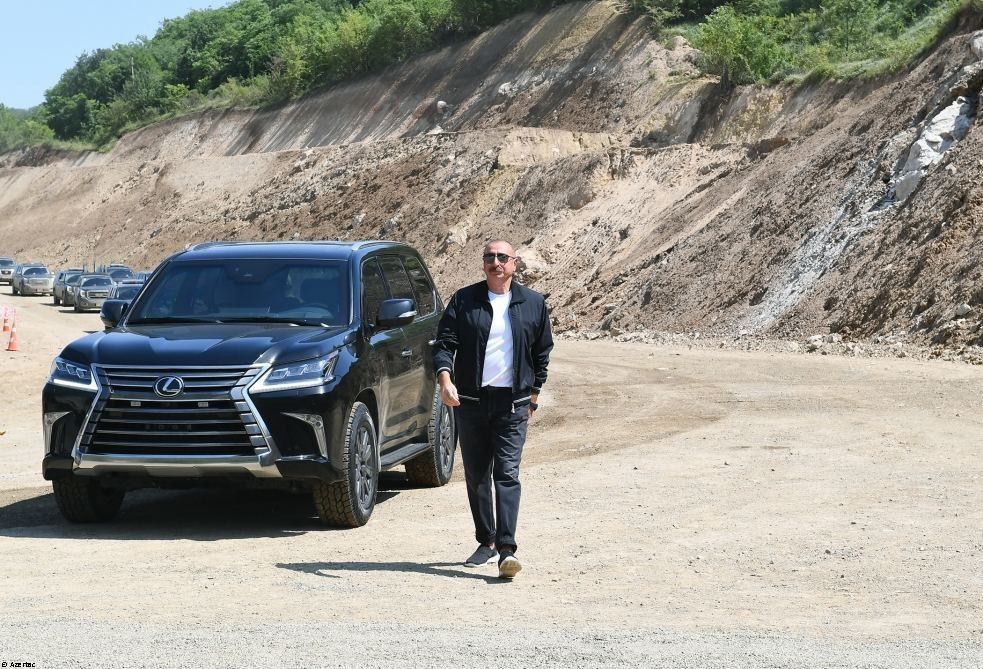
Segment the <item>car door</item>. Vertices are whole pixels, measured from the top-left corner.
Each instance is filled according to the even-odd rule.
[[[377,391],[380,450],[385,450],[401,438],[398,412],[392,405],[392,397],[399,395],[392,390],[393,375],[392,370],[400,368],[403,333],[401,328],[377,329],[375,324],[380,304],[389,296],[385,280],[376,258],[370,258],[363,261],[361,267],[361,318],[367,337],[368,353],[364,356],[367,377],[375,382]]]
[[[406,344],[412,352],[411,361],[412,366],[408,392],[415,393],[416,400],[414,409],[420,429],[426,429],[432,410],[436,382],[432,360],[432,341],[435,337],[440,316],[435,288],[427,271],[419,258],[411,254],[404,254],[401,258],[412,287],[417,309],[417,315],[413,322],[403,328],[406,339]]]
[[[418,388],[420,360],[419,342],[410,342],[406,334],[408,328],[412,329],[412,324],[401,328],[401,337],[399,349],[391,362],[390,375],[390,403],[393,413],[391,420],[402,440],[409,440],[421,429],[418,402],[419,392]],[[415,299],[412,284],[397,254],[379,256],[379,262],[391,299]]]

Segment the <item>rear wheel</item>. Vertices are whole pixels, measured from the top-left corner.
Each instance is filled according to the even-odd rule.
[[[343,457],[344,479],[333,483],[315,482],[312,491],[315,507],[319,517],[326,524],[344,527],[359,527],[368,522],[374,508],[378,486],[379,471],[377,453],[377,438],[373,420],[367,406],[359,401],[354,403],[348,419]]]
[[[117,515],[124,497],[124,490],[105,488],[97,479],[71,476],[52,480],[53,491],[57,505],[64,518],[72,522],[80,523],[109,521]]]
[[[450,479],[453,472],[456,438],[453,410],[442,402],[438,388],[435,394],[428,432],[429,448],[424,453],[405,463],[405,467],[408,478],[412,484],[430,487],[444,486]]]
[[[61,304],[61,300],[60,299],[57,295],[53,294],[53,303],[55,306],[59,306]]]

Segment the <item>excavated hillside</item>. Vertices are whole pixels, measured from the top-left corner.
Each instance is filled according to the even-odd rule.
[[[147,268],[191,242],[220,239],[331,239],[385,238],[409,241],[424,253],[444,294],[480,276],[477,259],[485,239],[500,237],[514,240],[524,261],[523,280],[549,295],[557,330],[630,334],[637,330],[795,338],[833,332],[848,341],[886,337],[953,348],[983,345],[983,189],[983,134],[974,131],[983,72],[982,20],[970,14],[935,49],[902,73],[875,81],[729,89],[697,69],[699,54],[678,37],[669,47],[652,41],[643,22],[616,13],[607,2],[569,4],[545,15],[523,15],[470,41],[416,59],[382,73],[275,109],[215,111],[168,121],[125,136],[109,154],[64,155],[33,151],[0,157],[0,252],[60,265],[116,260]]]

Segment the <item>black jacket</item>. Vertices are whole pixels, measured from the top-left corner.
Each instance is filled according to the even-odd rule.
[[[493,315],[486,282],[482,281],[457,291],[450,301],[440,321],[433,351],[434,366],[438,375],[443,370],[451,371],[460,399],[473,401],[479,399],[485,352]],[[513,340],[513,402],[519,404],[529,402],[531,392],[539,392],[546,380],[549,357],[553,344],[549,317],[544,296],[513,281],[511,285],[511,302],[508,310]]]

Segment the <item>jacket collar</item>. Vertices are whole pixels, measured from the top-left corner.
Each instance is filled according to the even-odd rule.
[[[523,302],[527,299],[528,294],[526,288],[520,284],[513,278],[510,289],[512,295],[511,300],[511,304]],[[475,290],[479,293],[478,297],[487,303],[489,301],[488,296],[489,289],[487,281],[483,280],[474,285]]]

